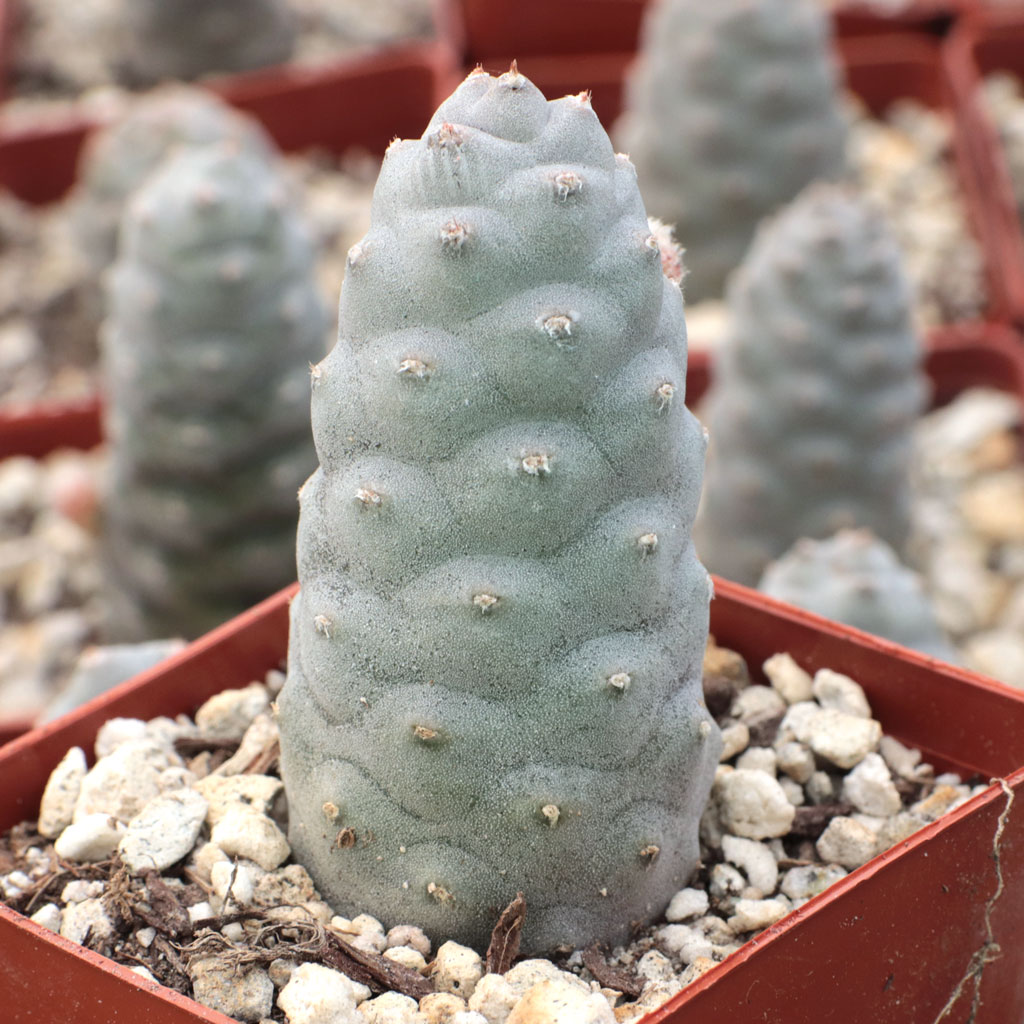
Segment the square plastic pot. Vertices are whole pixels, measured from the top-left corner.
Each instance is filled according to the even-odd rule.
[[[586,54],[613,53],[636,48],[645,11],[651,0],[468,0],[456,0],[462,18],[466,63],[470,64],[512,54],[522,61],[526,56],[558,54],[575,56]],[[913,30],[939,35],[943,34],[972,0],[911,0],[899,10],[887,12],[883,3],[873,3],[869,0],[840,0],[832,13],[840,35],[876,35],[884,32]]]
[[[965,123],[972,136],[973,172],[988,198],[987,209],[989,220],[986,243],[998,275],[998,285],[1005,298],[1009,319],[1024,325],[1024,231],[1008,165],[996,126],[982,99],[981,89],[985,76],[998,71],[1010,72],[1024,83],[1024,2],[1003,7],[978,0],[974,11],[953,34],[949,46],[957,57],[953,67],[955,88],[959,105],[965,112]]]
[[[1024,693],[775,602],[738,585],[718,580],[711,627],[719,642],[743,653],[754,670],[775,651],[787,650],[809,671],[825,666],[850,674],[862,684],[886,732],[919,749],[938,767],[997,781],[969,802],[863,866],[753,940],[687,988],[669,1004],[644,1018],[644,1024],[674,1024],[710,1020],[819,1024],[823,1021],[883,1020],[890,1024],[918,1024],[941,1019],[950,1023],[1003,1024],[1024,1018],[1024,766]],[[189,646],[179,655],[65,717],[0,748],[0,829],[34,817],[48,774],[72,744],[90,750],[99,725],[112,716],[151,717],[192,711],[221,689],[243,686],[280,664],[286,650],[291,587]],[[7,1019],[35,1024],[107,1024],[115,1020],[146,1020],[147,1024],[226,1023],[228,1019],[54,934],[6,908],[0,906],[0,991],[4,992]]]

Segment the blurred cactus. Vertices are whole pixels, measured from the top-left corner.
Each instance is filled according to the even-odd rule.
[[[824,541],[801,539],[782,557],[768,566],[758,585],[759,589],[770,596],[949,662],[959,660],[943,631],[919,577],[902,563],[892,548],[866,530],[845,530]]]
[[[126,0],[121,8],[122,53],[120,62],[127,80],[134,85],[151,84],[170,79],[191,80],[210,73],[246,71],[282,63],[291,58],[297,35],[297,18],[287,0]]]
[[[909,532],[911,428],[924,406],[928,387],[920,369],[922,351],[910,323],[910,297],[897,248],[880,217],[848,188],[817,184],[761,228],[743,264],[732,278],[728,296],[730,330],[714,357],[713,384],[704,410],[711,441],[703,504],[696,534],[699,553],[714,573],[754,585],[766,565],[801,537],[824,538],[842,528],[865,526],[900,551]]]
[[[521,890],[527,901],[524,949],[625,939],[631,922],[655,918],[695,868],[698,824],[721,743],[702,700],[701,675],[711,584],[690,543],[705,451],[704,433],[685,406],[685,327],[679,287],[665,276],[629,160],[617,156],[584,95],[549,102],[514,68],[497,78],[475,71],[437,112],[422,139],[391,145],[375,191],[371,230],[350,252],[337,346],[314,371],[313,424],[321,466],[302,489],[298,550],[301,592],[293,603],[288,679],[279,701],[283,776],[288,791],[292,848],[332,904],[344,914],[366,909],[388,921],[415,921],[437,936],[484,946],[500,910]]]
[[[119,258],[110,275],[110,311],[103,338],[108,435],[112,454],[104,515],[106,572],[111,608],[109,635],[115,639],[201,633],[294,579],[295,491],[317,462],[309,435],[308,365],[323,355],[326,320],[315,285],[312,246],[276,169],[260,156],[229,146],[185,150],[173,158],[137,193],[125,216]]]
[[[673,225],[686,252],[688,274],[683,286],[689,303],[722,296],[728,274],[740,263],[760,219],[795,197],[810,181],[839,178],[844,172],[846,130],[829,39],[829,18],[816,0],[662,0],[651,7],[643,25],[639,59],[626,84],[625,113],[616,130],[617,142],[635,163],[646,205],[652,214]]]
[[[270,156],[274,146],[254,119],[228,106],[207,90],[180,85],[171,85],[153,91],[133,103],[123,118],[91,136],[79,162],[78,177],[71,204],[71,226],[82,255],[97,274],[115,260],[117,246],[117,233],[127,200],[176,148],[230,141],[244,149]]]

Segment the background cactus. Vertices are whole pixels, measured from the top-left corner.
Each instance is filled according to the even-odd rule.
[[[801,539],[783,556],[768,566],[757,587],[766,594],[949,662],[959,660],[943,631],[919,577],[902,563],[892,548],[866,530],[845,530],[824,541]]]
[[[315,285],[312,246],[275,168],[260,157],[229,146],[186,150],[171,159],[136,195],[125,217],[119,258],[110,275],[111,308],[103,339],[108,436],[112,452],[104,519],[106,571],[111,607],[109,635],[118,640],[160,635],[195,636],[293,579],[297,488],[317,462],[309,436],[308,365],[323,356],[326,320]]]
[[[211,72],[239,72],[286,62],[293,52],[298,28],[296,15],[286,0],[159,0],[126,0],[120,7],[124,75],[133,84],[151,84],[167,79],[190,80]]]
[[[79,249],[91,268],[98,273],[111,263],[116,256],[118,230],[127,200],[176,148],[230,141],[242,148],[269,156],[275,148],[255,119],[233,109],[206,90],[180,85],[167,85],[144,96],[130,106],[126,115],[104,130],[98,132],[89,140],[80,160],[77,182],[71,205],[71,224]]]
[[[421,139],[392,144],[376,187],[370,233],[352,249],[341,300],[339,342],[313,375],[313,426],[321,466],[302,489],[298,552],[301,592],[293,603],[288,679],[279,701],[283,775],[288,793],[292,849],[341,912],[368,910],[386,921],[415,921],[437,935],[483,947],[499,912],[520,890],[527,894],[526,949],[625,937],[630,921],[652,919],[688,878],[698,858],[697,826],[721,742],[701,699],[701,669],[711,584],[690,543],[705,450],[704,432],[685,407],[685,328],[680,291],[661,273],[658,240],[650,233],[631,163],[615,154],[585,95],[549,102],[514,68],[497,78],[475,71],[438,111]]]
[[[838,179],[844,171],[845,124],[830,43],[830,19],[817,0],[663,0],[651,6],[642,29],[639,58],[626,84],[624,115],[615,135],[635,164],[646,205],[652,214],[675,226],[690,269],[683,287],[689,302],[722,296],[727,276],[742,259],[758,222],[817,179]]]
[[[924,406],[928,386],[920,370],[921,349],[910,323],[910,298],[897,249],[880,216],[845,187],[816,184],[763,227],[729,287],[729,332],[714,356],[713,384],[703,415],[712,436],[704,496],[696,534],[698,550],[712,572],[753,585],[767,564],[801,537],[823,538],[844,527],[867,526],[899,551],[909,532],[911,427]]]

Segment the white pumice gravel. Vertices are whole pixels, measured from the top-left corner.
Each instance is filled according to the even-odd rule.
[[[180,789],[157,797],[149,802],[142,811],[128,822],[127,828],[118,845],[119,855],[130,871],[136,874],[148,870],[162,871],[183,858],[192,850],[207,813],[207,801],[198,793],[191,789]]]
[[[83,780],[87,772],[87,765],[84,751],[79,747],[72,747],[51,774],[43,795],[40,808],[38,827],[40,834],[51,839],[58,837],[68,825],[72,823],[74,811]]]
[[[204,946],[188,963],[193,995],[206,1005],[253,1024],[269,1019],[274,1003],[290,1024],[543,1024],[628,1022],[655,1008],[751,938],[893,843],[899,842],[979,791],[952,775],[935,775],[918,752],[881,733],[859,685],[847,676],[821,669],[813,677],[782,654],[767,661],[772,686],[753,685],[730,651],[711,647],[708,661],[742,686],[721,724],[737,743],[718,773],[701,825],[703,869],[670,900],[663,918],[627,946],[610,951],[610,965],[637,972],[644,990],[632,1003],[591,977],[578,950],[560,965],[539,957],[521,961],[503,975],[487,973],[480,952],[447,940],[434,953],[429,937],[413,922],[382,922],[368,913],[343,918],[321,900],[305,868],[289,862],[288,841],[271,816],[284,813],[280,780],[272,774],[221,774],[206,752],[184,762],[173,750],[173,736],[197,733],[189,719],[123,720],[103,732],[106,767],[92,779],[124,780],[130,765],[147,778],[148,801],[128,815],[140,797],[107,797],[111,807],[69,824],[54,838],[62,850],[89,817],[105,829],[107,853],[129,849],[132,830],[171,803],[187,807],[193,841],[176,845],[177,861],[153,858],[193,923],[254,908],[276,927],[322,927],[371,955],[380,953],[431,981],[436,991],[417,1000],[401,993],[376,994],[332,968],[291,958],[285,945],[273,962],[230,969]],[[79,878],[33,910],[37,923],[104,951],[114,939],[117,923],[108,915],[106,883]],[[272,746],[275,732],[261,720],[271,691],[257,683],[209,701],[196,717],[238,738],[257,735]],[[0,877],[0,891],[15,902],[52,868],[42,841],[20,869]],[[244,948],[253,931],[244,918],[220,925],[220,939]],[[54,792],[63,791],[70,764],[84,769],[84,757],[73,754],[55,770]],[[155,930],[140,928],[134,935],[139,952],[157,950]],[[803,813],[821,818],[817,832],[789,833]],[[160,777],[188,784],[173,792],[159,792]],[[851,728],[868,734],[869,743],[841,740]],[[756,722],[757,744],[737,714]],[[186,898],[176,863],[193,883]],[[829,728],[839,731],[840,740],[825,738]]]

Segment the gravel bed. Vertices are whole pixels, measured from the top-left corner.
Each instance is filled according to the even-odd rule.
[[[847,873],[985,789],[985,784],[935,772],[916,752],[884,734],[855,680],[824,668],[811,677],[786,653],[775,654],[762,667],[770,686],[754,683],[744,658],[710,640],[704,663],[705,700],[722,727],[726,745],[701,825],[701,862],[694,877],[673,896],[663,920],[642,930],[628,947],[555,950],[552,959],[516,960],[516,927],[530,907],[517,898],[496,923],[490,950],[473,950],[450,941],[433,943],[413,922],[380,922],[367,913],[343,918],[322,900],[304,869],[289,860],[286,801],[276,772],[278,748],[272,701],[284,679],[282,673],[211,698],[193,718],[112,719],[98,733],[91,770],[84,751],[73,747],[51,775],[36,821],[22,823],[0,839],[0,892],[2,900],[34,921],[241,1021],[315,1024],[328,1009],[338,1024],[525,1024],[555,1024],[558,1005],[574,1007],[573,1021],[609,1024],[637,1019]],[[350,826],[338,834],[339,851],[362,840]]]

